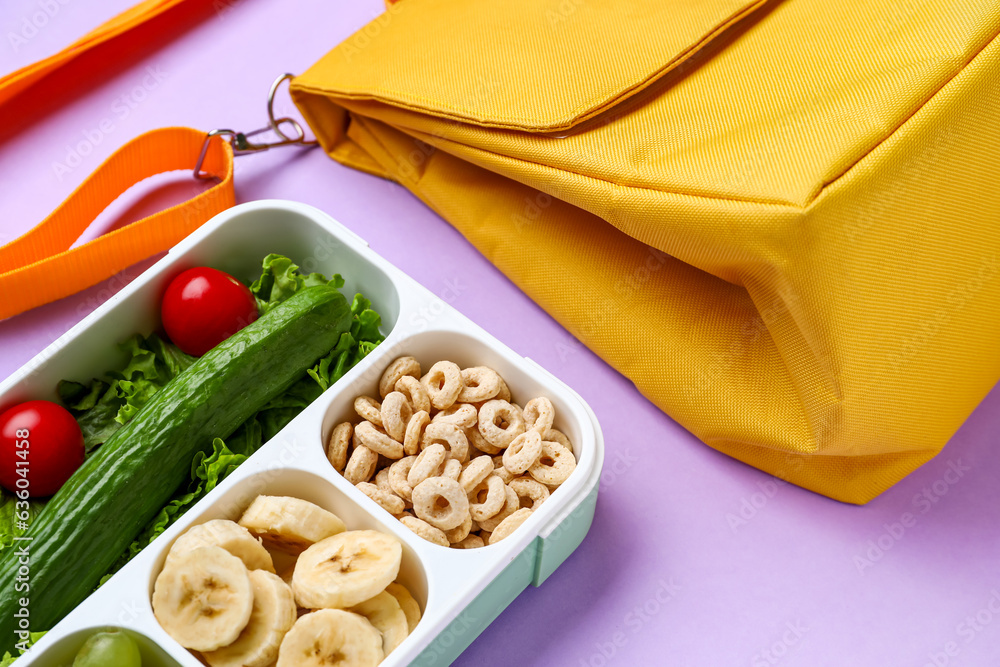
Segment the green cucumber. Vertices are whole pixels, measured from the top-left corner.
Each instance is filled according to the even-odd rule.
[[[17,542],[0,557],[0,655],[18,640],[20,602],[27,597],[30,630],[49,629],[89,595],[114,562],[189,476],[192,459],[199,450],[209,451],[214,437],[225,438],[270,400],[281,394],[321,357],[335,347],[342,333],[349,331],[353,317],[346,299],[334,287],[316,286],[302,290],[212,350],[158,391],[136,416],[107,440],[52,498],[27,531],[30,541]],[[22,547],[30,551],[30,572],[18,579]]]

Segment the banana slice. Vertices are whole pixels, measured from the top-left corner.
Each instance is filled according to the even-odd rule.
[[[253,606],[249,622],[235,642],[217,650],[203,653],[202,656],[211,667],[269,667],[277,660],[280,644],[297,619],[297,607],[290,587],[275,574],[261,570],[254,570],[249,573],[253,591]]]
[[[220,547],[207,546],[196,548],[178,555],[165,565],[155,581],[152,602],[155,617],[167,633],[186,648],[201,651],[213,651],[234,642],[247,625],[253,608],[253,593],[249,572],[241,560]]]
[[[256,498],[240,519],[239,524],[247,529],[253,534],[263,539],[265,545],[292,554],[298,554],[317,542],[346,530],[346,526],[341,519],[332,513],[309,502],[298,498],[260,495]]]
[[[409,633],[407,618],[395,597],[387,592],[382,592],[372,598],[352,607],[349,611],[362,615],[382,634],[382,649],[386,657],[406,638]]]
[[[276,667],[375,667],[384,658],[381,635],[365,617],[342,610],[323,609],[302,616],[285,636],[281,644]]]
[[[218,546],[240,559],[249,570],[265,570],[269,572],[275,572],[271,556],[259,541],[245,528],[232,521],[224,520],[213,520],[193,527],[176,540],[168,553],[167,559],[168,563],[176,556],[199,547],[208,546]]]
[[[420,607],[407,588],[400,584],[395,582],[390,584],[386,587],[386,592],[395,597],[406,617],[408,628],[408,632],[411,634],[419,622],[421,617],[421,612]]]
[[[397,577],[401,561],[402,549],[398,539],[371,529],[341,533],[316,543],[300,555],[293,574],[293,590],[296,600],[301,607],[315,609],[342,609],[358,604],[375,596]]]

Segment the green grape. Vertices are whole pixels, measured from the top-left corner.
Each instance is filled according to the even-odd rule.
[[[138,647],[134,640],[123,631],[115,629],[96,633],[87,640],[76,656],[71,667],[141,667],[141,659]]]

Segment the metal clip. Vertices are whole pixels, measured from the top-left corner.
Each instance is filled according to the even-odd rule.
[[[306,140],[304,128],[293,117],[274,118],[274,100],[278,89],[283,82],[292,79],[294,75],[286,73],[276,79],[270,88],[267,103],[268,126],[244,133],[228,129],[214,129],[207,134],[193,172],[195,178],[202,179],[215,178],[212,174],[201,171],[212,137],[217,136],[227,136],[236,156],[269,150],[271,148],[291,145],[310,146],[318,144],[317,140]],[[268,142],[253,142],[251,138],[269,131],[274,132],[280,140]],[[289,125],[291,134],[286,134],[281,125]]]

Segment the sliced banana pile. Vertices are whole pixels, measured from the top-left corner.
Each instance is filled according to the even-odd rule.
[[[569,437],[554,427],[555,409],[549,398],[539,397],[527,402],[524,407],[512,402],[510,389],[498,372],[482,365],[463,369],[451,361],[438,361],[423,374],[420,363],[410,355],[395,359],[382,374],[378,389],[381,400],[368,396],[357,396],[353,405],[362,422],[337,424],[327,444],[328,461],[350,482],[420,537],[442,546],[467,549],[491,545],[511,535],[575,470],[576,460]]]
[[[213,520],[191,528],[175,541],[155,582],[152,603],[155,617],[168,634],[212,667],[365,667],[379,664],[411,633],[421,618],[420,606],[405,587],[397,582],[403,548],[396,538],[373,530],[349,531],[337,516],[309,502],[293,497],[258,496],[238,521]],[[295,558],[283,577],[276,574],[272,554]]]

